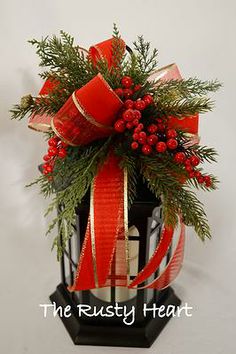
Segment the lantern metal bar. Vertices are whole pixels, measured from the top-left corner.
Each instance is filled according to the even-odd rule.
[[[64,252],[63,252],[60,259],[60,264],[61,280],[62,284],[66,285],[66,280],[65,267],[65,263]],[[61,229],[61,222],[59,222],[58,225],[59,235],[59,239],[60,245],[62,248],[63,243],[63,239]],[[58,211],[59,213],[62,209],[62,205],[58,206]]]
[[[68,252],[69,266],[69,270],[70,284],[72,287],[74,280],[74,278],[72,266],[72,262],[69,260],[72,260],[71,254],[72,250],[71,245],[71,238],[69,238],[68,243]]]
[[[67,250],[64,250],[64,254],[68,260],[70,264],[70,266],[74,268],[75,269],[77,269],[77,265],[73,259],[72,258],[72,257]]]

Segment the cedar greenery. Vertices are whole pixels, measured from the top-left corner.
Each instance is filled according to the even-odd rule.
[[[33,113],[43,113],[54,114],[59,110],[74,91],[87,83],[100,71],[113,89],[118,88],[122,76],[127,75],[131,76],[135,84],[143,84],[139,94],[153,93],[156,106],[147,109],[145,118],[148,125],[152,115],[168,118],[170,115],[179,117],[206,112],[213,109],[213,101],[207,97],[208,93],[217,91],[221,85],[217,80],[211,81],[202,81],[195,78],[184,80],[173,80],[166,82],[158,81],[158,88],[154,87],[154,82],[147,81],[150,74],[157,69],[157,49],[150,50],[150,43],[139,37],[134,43],[134,51],[124,55],[119,41],[120,37],[118,29],[114,25],[112,61],[115,65],[111,70],[105,60],[100,60],[95,67],[84,51],[74,43],[74,38],[61,30],[59,38],[55,36],[29,41],[35,48],[40,60],[40,66],[44,67],[45,71],[39,75],[45,80],[49,78],[59,84],[46,96],[33,97],[29,95],[23,97],[20,104],[15,105],[11,110],[12,119],[21,119]],[[211,175],[212,184],[209,188],[199,184],[196,178],[188,179],[184,167],[173,162],[173,157],[170,153],[155,157],[141,156],[127,148],[127,142],[130,137],[128,132],[122,140],[115,134],[106,139],[94,142],[86,146],[70,147],[66,158],[62,160],[57,159],[53,174],[54,182],[49,182],[46,176],[41,176],[29,185],[38,184],[42,193],[45,197],[54,196],[46,215],[57,209],[58,213],[49,226],[48,235],[58,224],[63,237],[63,243],[59,243],[59,235],[55,239],[53,245],[57,247],[59,258],[62,253],[68,239],[72,235],[75,215],[74,210],[83,200],[99,168],[106,158],[112,145],[116,154],[121,157],[121,167],[128,170],[128,190],[130,207],[136,196],[137,182],[140,177],[147,183],[149,189],[157,198],[161,197],[163,204],[165,224],[175,226],[181,213],[185,225],[193,226],[200,239],[210,238],[210,231],[205,212],[202,205],[190,187],[201,188],[208,190],[216,189],[218,180]],[[185,150],[187,155],[193,153],[200,158],[202,162],[215,162],[217,154],[214,149],[198,145],[194,145]],[[189,139],[184,131],[179,131],[179,141],[183,143]],[[180,177],[186,178],[186,183],[180,183]],[[47,140],[51,135],[47,132],[46,136]]]

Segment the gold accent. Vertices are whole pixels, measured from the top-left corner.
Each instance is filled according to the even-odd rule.
[[[90,200],[90,229],[91,237],[92,255],[93,265],[94,275],[95,287],[97,288],[99,287],[98,280],[97,272],[96,257],[96,249],[95,238],[94,219],[94,180],[91,185]]]
[[[61,135],[57,130],[54,125],[53,118],[51,121],[51,125],[52,129],[54,132],[62,141],[71,146],[79,146],[77,145],[72,143],[67,140],[63,137]]]
[[[29,128],[38,132],[46,132],[50,130],[51,130],[51,128],[50,124],[40,123],[34,123],[30,122],[29,124],[28,122],[28,128]],[[41,129],[38,127],[42,127],[42,128],[44,127],[48,129]]]
[[[72,95],[72,99],[75,105],[78,110],[83,116],[84,118],[92,124],[100,128],[102,128],[109,129],[109,130],[113,129],[112,127],[108,126],[102,124],[97,122],[94,118],[85,111],[84,107],[82,107],[81,103],[75,95],[75,90]]]
[[[128,235],[129,237],[128,220],[128,177],[127,168],[125,168],[124,171],[124,227],[125,245],[126,256],[127,270],[127,280],[129,283],[130,267],[130,263],[129,265],[130,260],[129,255],[129,240]]]

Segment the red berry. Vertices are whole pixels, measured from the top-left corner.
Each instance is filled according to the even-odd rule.
[[[142,123],[139,123],[139,124],[135,129],[134,131],[137,133],[141,132],[143,128],[144,127]]]
[[[190,171],[189,174],[189,178],[194,178],[195,176],[195,175],[194,171]]]
[[[139,137],[146,138],[147,134],[146,136],[146,132],[142,131],[139,133]]]
[[[124,76],[121,81],[122,86],[125,88],[130,88],[133,84],[132,78],[129,76]]]
[[[127,88],[123,90],[124,96],[127,100],[128,99],[133,95],[133,91],[130,89]]]
[[[178,145],[178,144],[177,140],[170,138],[172,139],[168,139],[166,143],[168,148],[172,150],[176,149]]]
[[[47,170],[49,174],[50,173],[53,171],[53,167],[49,165],[49,166],[46,167],[46,172]]]
[[[134,151],[135,150],[138,149],[139,145],[137,142],[132,142],[131,147]]]
[[[204,176],[204,180],[206,187],[210,187],[212,183],[211,178],[210,176]]]
[[[146,95],[142,98],[146,105],[147,106],[153,103],[153,97],[149,94]]]
[[[133,110],[134,118],[135,119],[139,119],[137,120],[141,119],[142,115],[141,115],[140,111],[136,110]]]
[[[146,144],[144,146],[143,144],[142,151],[144,155],[150,155],[152,151],[152,149],[150,145]]]
[[[193,169],[191,165],[185,165],[185,170],[190,173],[191,172],[193,172]]]
[[[139,84],[138,84],[134,86],[133,91],[136,92],[140,90],[142,86]]]
[[[200,184],[204,183],[204,177],[203,176],[199,176],[198,178],[197,176],[197,180]]]
[[[143,145],[144,144],[146,143],[146,137],[139,137],[138,142]]]
[[[157,128],[158,126],[158,131],[163,132],[165,131],[165,125],[162,123],[158,123]]]
[[[60,148],[58,152],[58,157],[63,158],[65,158],[67,156],[67,152],[66,149],[62,148]]]
[[[58,149],[55,147],[50,147],[48,150],[48,155],[51,156],[56,156],[58,152]]]
[[[132,109],[128,109],[124,111],[122,115],[123,119],[126,121],[132,121],[134,118],[133,110]]]
[[[188,157],[185,161],[185,165],[188,166],[186,165],[191,165],[190,159]]]
[[[52,147],[56,147],[58,143],[58,139],[54,137],[50,138],[48,141],[48,145]]]
[[[167,147],[166,143],[164,142],[159,142],[156,144],[156,148],[157,152],[162,153],[164,153],[166,151]]]
[[[184,153],[182,152],[177,152],[174,156],[174,161],[181,164],[182,163],[186,160],[186,157]]]
[[[46,176],[49,172],[45,169],[43,171],[44,176],[45,174]]]
[[[125,124],[125,122],[124,121],[120,119],[121,120],[117,120],[114,126],[115,131],[119,132],[120,133],[124,132],[126,127]]]
[[[123,97],[124,93],[122,88],[118,88],[113,91],[117,94],[116,95],[120,97],[120,98]]]
[[[48,155],[44,155],[43,158],[44,161],[48,161],[52,158]]]
[[[128,99],[124,102],[124,106],[128,109],[129,109],[133,108],[134,104],[134,101],[130,99]]]
[[[139,134],[138,133],[134,133],[132,137],[134,141],[135,140],[138,140],[139,138]]]
[[[149,125],[147,129],[148,129],[148,131],[152,134],[158,131],[156,130],[158,129],[156,124],[152,124],[150,125]]]
[[[198,178],[202,176],[200,171],[195,171],[194,173],[196,178]]]
[[[126,125],[127,130],[128,129],[132,129],[133,127],[133,122],[128,122]]]
[[[139,124],[139,120],[138,119],[134,119],[132,123],[133,123],[133,126],[137,127]]]
[[[156,121],[159,123],[163,123],[163,120],[160,118],[156,118]]]
[[[200,158],[196,156],[191,156],[190,158],[190,162],[192,166],[196,166],[199,165],[200,161]]]
[[[149,145],[155,145],[157,143],[158,139],[159,138],[155,135],[153,134],[149,136],[148,135],[147,142]]]
[[[176,130],[174,129],[168,129],[166,133],[166,137],[169,139],[172,138],[176,138],[177,134]]]
[[[45,169],[50,165],[47,163],[46,163],[42,165],[42,168]]]
[[[143,100],[139,99],[134,103],[136,109],[140,111],[144,110],[146,106],[146,104]]]

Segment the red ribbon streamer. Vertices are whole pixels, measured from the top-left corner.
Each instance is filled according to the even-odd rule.
[[[116,247],[116,243],[120,234],[124,234],[124,171],[119,166],[119,159],[111,153],[107,160],[104,164],[95,178],[92,188],[91,194],[90,211],[89,220],[76,275],[75,281],[73,285],[69,290],[71,291],[88,289],[110,285],[107,281],[111,270],[111,266]],[[127,286],[127,274],[126,270],[127,266],[125,259],[125,253],[119,252],[119,261],[116,253],[116,263],[119,263],[120,278],[117,274],[119,280],[119,286]],[[122,280],[122,274],[126,276]]]

